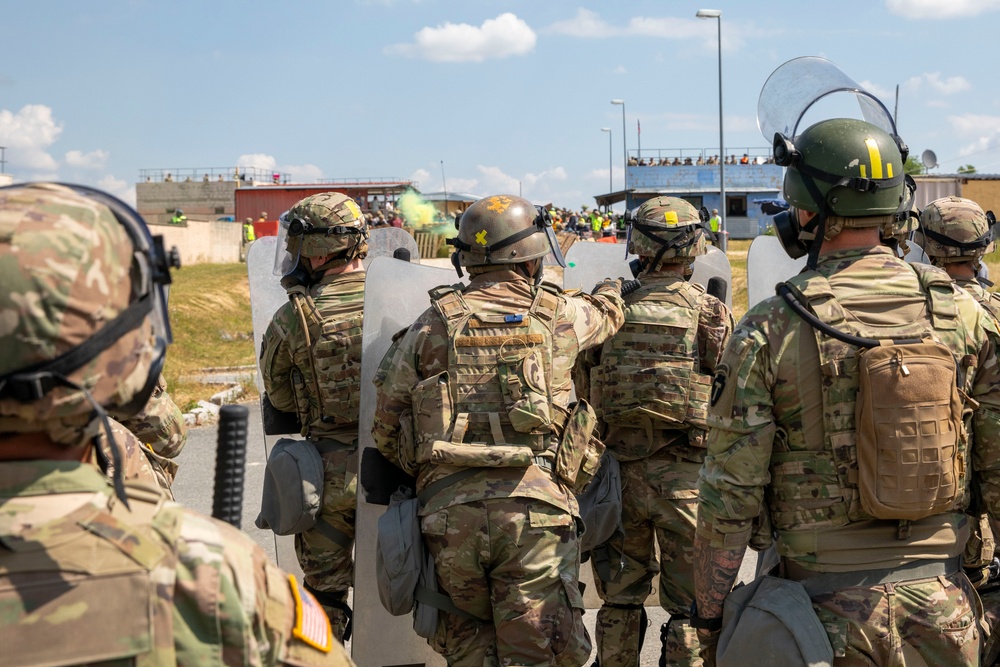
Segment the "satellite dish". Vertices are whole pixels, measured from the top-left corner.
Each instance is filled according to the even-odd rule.
[[[936,155],[933,150],[928,149],[922,153],[921,158],[922,163],[926,168],[931,169],[939,165],[938,164]]]

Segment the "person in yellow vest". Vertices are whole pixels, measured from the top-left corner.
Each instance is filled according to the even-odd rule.
[[[712,214],[709,220],[709,226],[713,244],[717,246],[721,246],[719,232],[720,234],[720,226],[721,220],[718,209],[712,209]]]
[[[246,217],[242,226],[242,233],[240,255],[240,261],[245,263],[249,246],[256,238],[252,218],[250,217]]]

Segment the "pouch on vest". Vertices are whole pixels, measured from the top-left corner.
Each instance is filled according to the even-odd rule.
[[[321,508],[324,484],[324,465],[320,454],[314,445],[306,440],[280,439],[275,443],[266,465],[260,512],[255,522],[258,528],[271,530],[278,535],[289,535],[304,532],[314,526]]]
[[[579,399],[571,408],[556,455],[555,473],[576,494],[582,494],[600,466],[601,459],[606,447],[596,436],[595,431],[598,421],[593,409],[585,400]]]
[[[964,491],[965,463],[961,453],[963,404],[957,386],[957,368],[953,354],[945,345],[932,340],[894,346],[890,343],[858,351],[859,383],[856,405],[856,418],[860,500],[865,511],[877,519],[917,520],[953,509]]]
[[[410,391],[412,408],[412,420],[414,427],[413,438],[416,451],[416,462],[422,464],[430,462],[432,449],[435,442],[448,439],[452,429],[453,418],[452,401],[450,395],[449,373],[445,371],[417,383]]]
[[[410,488],[400,487],[391,497],[388,509],[379,517],[377,526],[376,576],[380,600],[385,610],[396,617],[413,611],[415,601],[414,594],[419,581],[425,553],[420,526],[419,515],[420,503]]]
[[[812,606],[810,598],[801,583],[765,575],[748,584],[740,585],[727,596],[723,610],[723,625],[717,650],[717,667],[770,667],[774,665],[819,667],[832,665],[834,656],[828,635]]]
[[[580,540],[580,552],[588,552],[609,540],[619,532],[624,535],[622,524],[622,486],[619,462],[611,450],[606,450],[601,458],[599,469],[585,490],[577,498],[581,517],[586,528]]]
[[[546,388],[545,365],[544,358],[539,350],[518,348],[511,351],[502,348],[497,357],[497,372],[509,419],[514,430],[521,433],[530,433],[551,423],[550,402]]]

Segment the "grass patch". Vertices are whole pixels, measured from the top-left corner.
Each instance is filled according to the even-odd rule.
[[[196,264],[174,272],[169,301],[170,316],[174,342],[168,351],[164,374],[174,401],[185,411],[195,403],[226,387],[193,382],[182,377],[203,372],[207,369],[253,365],[256,361],[253,343],[248,279],[245,264]],[[256,396],[256,388],[249,380],[242,383],[251,398]]]

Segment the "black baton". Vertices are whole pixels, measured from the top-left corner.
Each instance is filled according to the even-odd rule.
[[[241,527],[248,428],[248,407],[241,405],[227,405],[220,408],[212,517],[228,523],[239,529]]]

